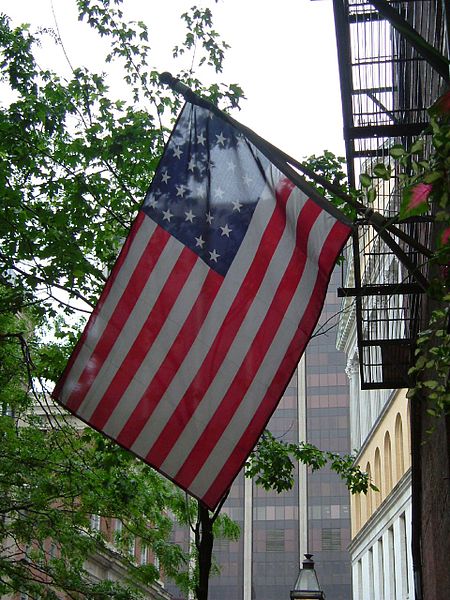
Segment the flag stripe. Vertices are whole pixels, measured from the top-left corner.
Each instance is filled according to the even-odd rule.
[[[261,239],[260,245],[242,285],[234,300],[230,309],[224,320],[221,324],[215,339],[201,367],[174,411],[170,420],[164,428],[146,456],[147,460],[156,466],[160,466],[194,412],[220,367],[261,284],[271,259],[285,228],[286,218],[285,207],[293,185],[282,180],[283,185],[277,189],[277,206]]]
[[[133,271],[127,286],[123,292],[112,314],[107,323],[106,327],[97,343],[93,352],[78,380],[77,384],[66,401],[68,408],[74,411],[78,409],[90,387],[109,354],[128,317],[139,297],[142,290],[151,274],[160,254],[163,250],[170,237],[166,232],[158,228],[154,231]]]
[[[180,328],[187,318],[197,300],[199,290],[210,272],[208,267],[201,259],[197,261],[190,274],[188,280],[181,291],[174,305],[170,315],[166,320],[153,345],[149,350],[138,369],[104,427],[104,431],[110,436],[115,438],[123,427],[136,407],[149,384],[157,372],[163,360],[178,336]],[[183,245],[174,239],[173,255],[177,256],[183,250]],[[126,348],[116,347],[113,352],[117,352],[118,360],[122,360],[126,355]],[[147,299],[147,291],[143,291],[143,304]],[[147,315],[153,307],[152,302],[147,308]],[[169,272],[164,278],[164,283],[167,278]],[[223,279],[218,274],[216,278]],[[130,321],[134,320],[132,315]]]
[[[179,484],[184,487],[188,487],[197,474],[233,416],[251,384],[269,348],[302,277],[307,257],[306,253],[309,234],[316,220],[321,213],[321,209],[313,201],[308,201],[303,208],[298,218],[297,225],[297,244],[264,319],[239,369],[223,399],[182,466],[175,476]]]
[[[215,506],[224,493],[223,481],[232,481],[241,468],[249,452],[248,447],[249,439],[254,445],[275,408],[272,398],[280,396],[298,361],[298,356],[303,350],[310,337],[306,335],[304,323],[313,320],[317,321],[332,269],[335,261],[330,261],[330,257],[334,258],[342,247],[348,237],[349,228],[340,222],[336,222],[326,240],[319,258],[319,269],[312,296],[322,298],[322,303],[310,302],[303,316],[286,354],[265,396],[257,408],[254,416],[227,460],[206,493],[202,494],[202,499],[208,507]]]
[[[199,293],[196,301],[165,358],[144,393],[140,401],[126,422],[117,439],[119,443],[128,446],[132,445],[164,394],[192,345],[206,317],[224,279],[211,270],[207,276]]]
[[[115,341],[106,361],[102,366],[96,378],[89,388],[81,405],[78,410],[84,419],[89,419],[99,403],[124,359],[130,351],[145,322],[168,279],[184,247],[178,243],[174,238],[170,237],[163,250],[156,265],[143,290],[119,335]]]
[[[127,283],[126,276],[129,271],[128,265],[136,263],[136,256],[135,247],[141,238],[145,237],[145,244],[148,240],[148,227],[153,232],[157,225],[153,223],[148,224],[147,228],[142,226],[146,222],[144,213],[138,213],[137,217],[133,223],[128,236],[122,248],[115,265],[118,275],[116,279],[109,277],[102,292],[98,302],[78,342],[74,351],[70,357],[64,372],[54,389],[53,394],[56,397],[60,397],[61,400],[68,397],[69,386],[66,378],[70,374],[75,374],[76,381],[83,370],[85,364],[85,360],[90,354],[86,357],[82,355],[92,334],[96,332],[105,325],[106,321],[104,315],[108,318],[111,312],[112,296],[114,296],[114,288],[118,286],[122,282]]]
[[[125,390],[136,373],[151,346],[154,342],[165,322],[181,290],[185,284],[198,258],[189,248],[185,247],[179,256],[175,265],[131,348],[124,359],[92,415],[91,422],[93,426],[100,429],[104,426],[110,414],[115,408]]]

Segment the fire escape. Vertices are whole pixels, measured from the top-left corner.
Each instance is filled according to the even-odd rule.
[[[449,27],[444,2],[440,0],[409,1],[361,0],[334,0],[334,6],[342,97],[345,144],[350,186],[358,187],[359,173],[371,173],[376,164],[393,164],[389,152],[395,143],[410,148],[419,134],[426,133],[427,123],[426,109],[444,92],[448,84]],[[348,255],[346,279],[340,292],[347,310],[356,310],[356,316],[361,387],[365,389],[409,387],[408,369],[411,365],[416,337],[423,324],[428,263],[432,245],[432,214],[397,223],[397,227],[430,251],[421,251],[399,240],[403,260],[399,261],[392,251],[364,218],[360,219]],[[379,183],[373,209],[389,219],[398,214],[400,198],[398,191],[398,171],[391,180]]]

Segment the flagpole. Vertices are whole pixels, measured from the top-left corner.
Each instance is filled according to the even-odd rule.
[[[397,227],[392,220],[386,218],[371,208],[366,206],[345,192],[322,176],[317,174],[307,166],[276,147],[250,129],[222,111],[210,101],[199,96],[187,86],[167,72],[159,75],[160,82],[167,85],[176,92],[181,93],[187,101],[208,109],[243,132],[252,143],[268,156],[270,160],[288,176],[310,197],[324,207],[324,198],[314,187],[291,167],[294,167],[336,196],[354,208],[370,224],[374,226],[378,233],[382,230],[387,231],[408,244],[428,258],[432,257],[432,252],[418,241]],[[411,264],[405,265],[405,252],[398,252],[402,248],[392,239],[391,249],[411,272]],[[422,287],[428,284],[427,280],[414,269],[413,275]],[[332,214],[342,219],[342,213],[336,209],[331,209]],[[327,210],[334,206],[327,202]]]

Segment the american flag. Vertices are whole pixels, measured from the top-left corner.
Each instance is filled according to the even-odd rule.
[[[54,393],[54,397],[84,421],[128,449],[213,509],[224,495],[256,443],[284,391],[319,318],[333,266],[352,229],[347,221],[311,200],[258,149],[239,128],[217,112],[188,102],[184,107],[172,133],[148,193],[98,303]]]

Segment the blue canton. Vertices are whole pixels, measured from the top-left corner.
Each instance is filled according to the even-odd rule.
[[[222,275],[226,274],[243,239],[264,186],[264,174],[269,162],[248,140],[231,125],[205,108],[186,104],[169,141],[143,205],[143,210],[163,228],[198,255],[209,266]]]

